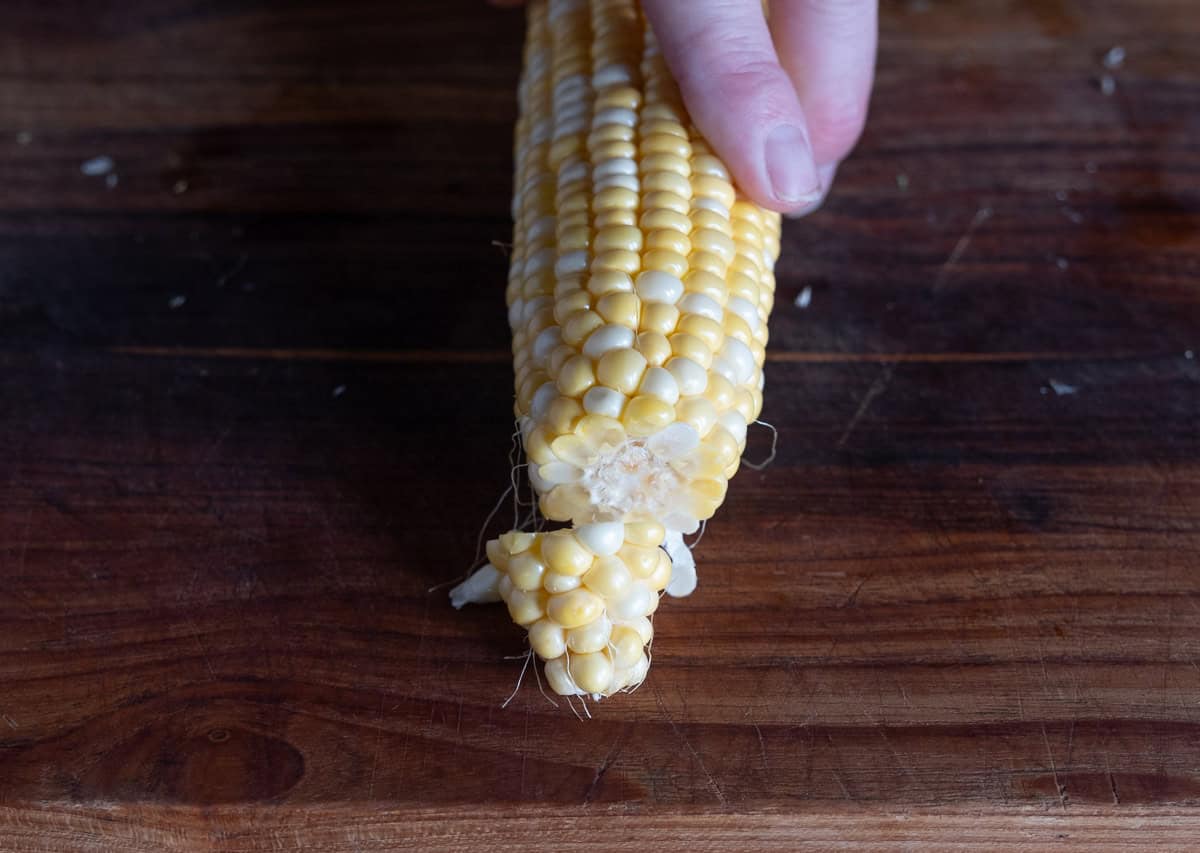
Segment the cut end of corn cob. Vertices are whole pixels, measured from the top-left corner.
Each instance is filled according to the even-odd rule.
[[[780,217],[740,198],[726,169],[694,128],[635,0],[536,0],[530,3],[515,148],[514,237],[506,297],[514,350],[515,411],[542,515],[572,527],[546,533],[511,532],[488,544],[489,563],[451,593],[453,603],[503,600],[546,666],[547,679],[557,693],[605,695],[640,684],[649,665],[650,621],[662,590],[687,595],[695,585],[694,563],[681,538],[718,510],[744,449],[747,429],[761,411],[767,320],[774,298],[773,266],[779,252]]]

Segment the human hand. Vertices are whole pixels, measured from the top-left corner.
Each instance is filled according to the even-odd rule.
[[[656,34],[694,122],[729,167],[741,190],[762,206],[799,215],[820,207],[839,165],[854,146],[863,130],[873,78],[877,35],[877,0],[770,0],[769,27],[761,0],[643,0],[643,9]]]

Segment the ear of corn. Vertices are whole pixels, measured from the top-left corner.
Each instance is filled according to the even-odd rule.
[[[503,599],[515,621],[528,629],[531,648],[545,660],[549,685],[560,694],[606,695],[638,685],[647,672],[652,615],[662,590],[691,592],[690,555],[681,540],[718,509],[744,449],[747,427],[761,411],[767,320],[774,298],[773,266],[779,251],[780,217],[740,198],[726,169],[691,124],[649,28],[634,0],[536,0],[530,4],[515,140],[514,239],[506,296],[513,341],[516,414],[541,512],[552,521],[571,522],[572,528],[546,533],[512,532],[488,543],[489,564],[451,593],[454,604]]]

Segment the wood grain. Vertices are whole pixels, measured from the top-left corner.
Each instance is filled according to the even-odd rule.
[[[451,611],[443,588],[472,562],[478,530],[507,481],[512,399],[503,306],[511,128],[521,17],[473,2],[47,2],[7,7],[0,39],[0,816],[0,850],[570,849],[598,838],[610,849],[1191,849],[1200,827],[1200,69],[1194,59],[1200,24],[1189,0],[885,2],[879,78],[870,128],[822,213],[786,226],[764,414],[781,432],[774,465],[740,474],[698,549],[699,591],[661,608],[651,678],[639,692],[591,706],[590,721],[548,704],[530,678],[502,709],[520,674],[521,634],[497,608]],[[1111,97],[1100,92],[1101,56],[1118,43],[1128,52]],[[115,160],[116,186],[80,173],[81,162],[102,154]],[[770,436],[753,433],[748,457],[765,458]]]

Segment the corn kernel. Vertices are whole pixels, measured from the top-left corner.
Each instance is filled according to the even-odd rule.
[[[487,541],[485,548],[488,561],[496,568],[502,572],[506,572],[510,557],[506,549],[502,546],[498,539],[494,539]]]
[[[561,656],[547,661],[544,669],[548,683],[553,691],[559,695],[567,696],[580,694],[582,692],[573,680],[567,670],[567,659],[565,654]]]
[[[645,576],[643,582],[654,590],[659,591],[663,589],[669,584],[673,570],[673,566],[669,556],[663,549],[657,549],[655,564],[651,572]]]
[[[617,554],[633,576],[640,578],[646,577],[654,571],[658,560],[658,554],[663,553],[662,549],[655,546],[644,546],[632,544],[627,542]]]
[[[707,370],[713,361],[713,351],[703,340],[694,335],[680,331],[670,335],[669,339],[673,356],[685,358],[699,365],[702,369]],[[682,390],[683,394],[694,393],[699,393],[699,391],[692,391]],[[705,387],[701,384],[701,390]]]
[[[574,576],[566,574],[560,574],[556,572],[547,571],[543,576],[542,581],[542,588],[552,594],[567,592],[580,586],[581,582],[580,576]]]
[[[666,154],[685,161],[691,154],[691,146],[687,139],[671,134],[661,134],[644,135],[639,144],[640,152],[644,158],[656,154]]]
[[[680,332],[691,334],[699,338],[714,352],[718,351],[724,341],[724,334],[720,324],[709,318],[694,314],[688,314],[681,317],[677,327]]]
[[[685,275],[683,282],[688,293],[698,293],[708,297],[720,304],[726,301],[728,290],[727,286],[723,278],[710,272],[698,269],[693,269]]]
[[[602,616],[589,623],[566,631],[566,644],[571,653],[582,654],[599,652],[607,647],[611,638],[612,624],[606,617]],[[574,658],[572,658],[572,670],[574,671]]]
[[[648,270],[657,270],[665,272],[677,277],[682,277],[688,270],[688,260],[685,255],[666,250],[654,249],[644,253],[642,257],[642,266]]]
[[[573,681],[586,693],[600,694],[607,691],[611,682],[613,673],[613,664],[605,651],[588,654],[568,656],[567,668]]]
[[[584,413],[582,408],[576,400],[569,397],[559,396],[550,403],[544,418],[545,425],[557,436],[571,432]],[[543,464],[552,460],[548,458],[542,459],[534,459],[534,455],[529,446],[529,440],[525,440],[526,452],[532,462]],[[548,452],[550,447],[543,441]]]
[[[567,361],[563,366],[556,380],[556,386],[563,395],[574,398],[581,397],[585,391],[595,384],[595,375],[591,360],[584,355],[576,355]]]
[[[593,593],[581,587],[571,591],[551,596],[547,606],[547,613],[556,624],[568,629],[583,625],[599,617],[605,609],[604,600]]]
[[[564,630],[547,619],[540,619],[529,627],[529,640],[532,650],[540,657],[545,660],[551,660],[564,654],[566,650],[566,642]],[[628,644],[628,640],[624,641]]]
[[[581,544],[570,530],[560,530],[547,533],[543,537],[541,545],[542,558],[554,573],[574,577],[580,577],[591,568],[594,560],[593,554]]]
[[[643,241],[643,235],[639,228],[628,226],[617,226],[600,230],[596,237],[594,248],[597,254],[611,250],[621,250],[633,252],[638,252],[642,249]]]
[[[656,547],[662,543],[665,537],[665,528],[660,523],[652,521],[626,522],[625,529],[625,541],[633,546]]]
[[[654,396],[648,395],[639,395],[630,400],[625,409],[623,421],[629,434],[635,436],[651,436],[676,420],[674,406]]]
[[[669,341],[663,333],[651,331],[644,331],[639,333],[635,341],[635,348],[644,356],[651,367],[660,367],[671,355],[671,349]]]
[[[637,271],[641,265],[640,255],[636,251],[616,250],[609,250],[597,255],[592,262],[590,268],[593,273],[606,270],[613,270],[631,274]]]
[[[665,250],[686,258],[692,250],[692,245],[690,239],[685,233],[670,229],[659,229],[649,233],[645,241],[645,245],[648,250]]]
[[[596,310],[607,323],[627,327],[632,329],[637,326],[641,310],[641,303],[636,294],[628,292],[611,292],[600,298],[596,305]]]
[[[634,349],[615,349],[603,354],[596,367],[596,375],[599,382],[627,396],[633,394],[637,389],[646,370],[647,364],[646,358]],[[618,294],[623,297],[630,294]]]
[[[677,196],[687,198],[691,192],[691,187],[688,178],[673,172],[655,172],[657,173],[644,175],[642,179],[642,187],[644,192],[669,192]]]
[[[693,396],[681,399],[676,406],[676,418],[695,428],[702,438],[707,435],[716,422],[718,414],[711,402],[702,397]]]
[[[545,613],[546,593],[542,591],[533,591],[529,592],[514,588],[506,599],[508,610],[513,621],[522,626],[526,626],[540,619]]]
[[[532,591],[540,588],[545,570],[545,564],[536,555],[526,552],[513,557],[510,561],[507,573],[512,580],[515,587],[524,591]]]
[[[587,284],[587,290],[594,297],[602,297],[611,293],[624,292],[633,292],[633,280],[629,274],[618,270],[601,270],[593,272]]]
[[[632,580],[630,569],[616,556],[598,557],[590,570],[583,576],[582,581],[584,585],[594,592],[605,597],[615,596],[623,592]]]
[[[673,305],[660,302],[643,303],[641,320],[638,327],[642,331],[655,332],[662,335],[669,335],[674,332],[679,321],[680,311]]]
[[[511,555],[521,554],[527,551],[536,543],[537,539],[536,535],[532,533],[520,531],[510,531],[499,536],[498,540],[501,546]]]
[[[567,317],[562,327],[562,336],[565,343],[576,348],[596,329],[604,325],[603,318],[593,310],[579,310]]]
[[[686,196],[677,195],[673,192],[661,191],[647,193],[643,202],[642,209],[653,211],[671,211],[685,218],[690,208],[690,195]]]

